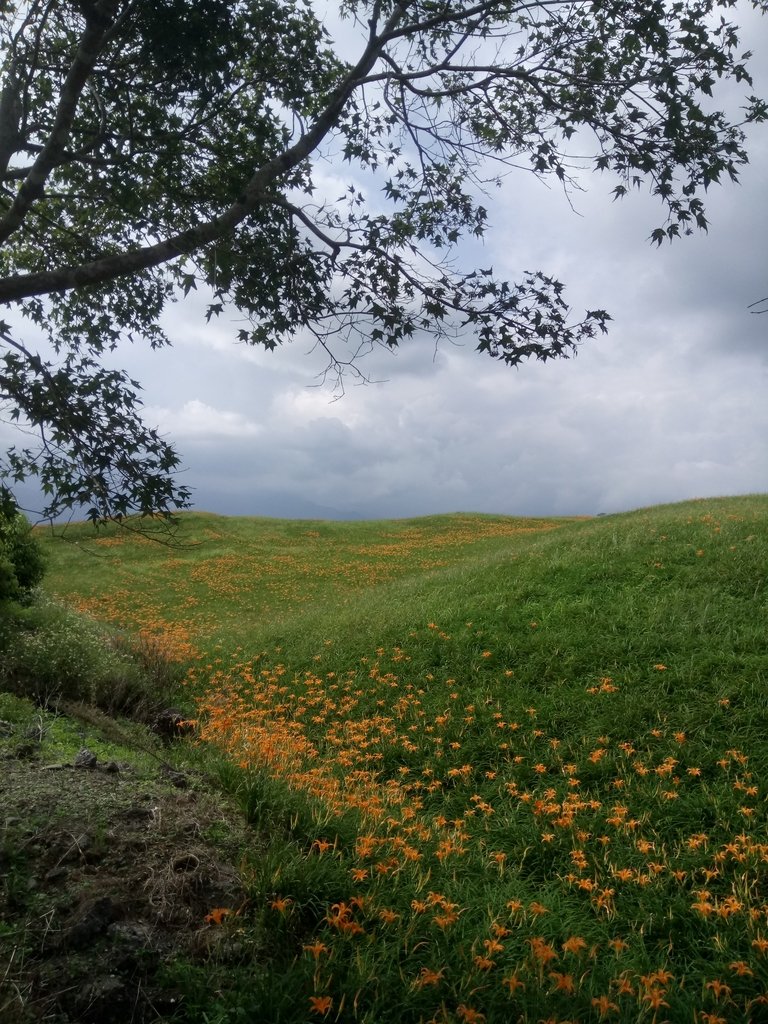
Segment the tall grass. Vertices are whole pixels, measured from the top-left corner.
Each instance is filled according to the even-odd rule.
[[[168,649],[192,660],[186,686],[198,703],[200,734],[253,822],[270,826],[271,848],[243,866],[252,892],[248,906],[219,914],[220,927],[242,930],[243,963],[222,967],[210,998],[212,965],[174,967],[186,988],[185,1019],[333,1020],[352,1021],[736,1021],[768,1019],[768,836],[765,783],[768,773],[768,653],[765,646],[768,498],[751,497],[695,502],[586,521],[526,521],[470,516],[380,524],[297,524],[191,517],[183,521],[181,540],[193,546],[172,551],[109,535],[95,542],[103,553],[75,575],[76,549],[52,546],[54,586],[97,614],[167,638]]]

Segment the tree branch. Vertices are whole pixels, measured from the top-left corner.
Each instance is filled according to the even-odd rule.
[[[386,40],[405,12],[405,2],[396,6],[380,35],[370,39],[360,60],[332,94],[327,104],[310,129],[301,136],[295,144],[273,158],[256,171],[237,200],[220,215],[193,227],[177,233],[155,244],[102,257],[91,262],[50,271],[9,276],[0,282],[0,302],[7,303],[30,297],[95,285],[154,267],[191,253],[212,242],[229,234],[263,201],[270,185],[300,164],[318,147],[337,122],[338,117],[350,96],[366,79],[379,57]],[[16,202],[7,215],[6,221],[13,213]],[[34,167],[45,159],[42,153]],[[0,225],[0,242],[9,232],[4,236]]]
[[[45,182],[53,169],[60,163],[70,137],[72,126],[80,97],[90,77],[110,30],[114,23],[118,0],[103,0],[102,4],[91,9],[73,61],[63,85],[52,129],[43,148],[20,187],[13,203],[0,223],[0,244],[18,229],[34,204],[44,193]]]

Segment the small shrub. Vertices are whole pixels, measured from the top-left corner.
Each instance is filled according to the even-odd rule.
[[[6,489],[0,488],[0,602],[23,600],[28,600],[34,588],[43,578],[45,567],[43,555],[32,533],[30,525],[23,514],[19,510],[11,494]]]
[[[13,694],[0,692],[0,720],[17,724],[23,724],[30,720],[35,712],[33,704],[28,700],[19,697]]]
[[[150,671],[146,660],[136,656],[136,648],[121,637],[117,641],[93,620],[72,611],[51,600],[39,598],[35,605],[15,611],[10,628],[7,621],[0,644],[0,685],[11,692],[34,700],[41,705],[54,706],[63,701],[77,701],[94,705],[111,714],[120,713],[147,719],[168,701],[172,682],[178,679],[177,675],[155,657]]]

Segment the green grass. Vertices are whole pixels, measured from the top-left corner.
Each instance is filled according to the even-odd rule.
[[[69,544],[50,540],[49,588],[106,619],[160,638],[169,654],[190,660],[186,699],[198,699],[202,736],[225,784],[237,791],[249,819],[272,835],[271,852],[244,866],[252,895],[247,909],[221,926],[243,929],[243,963],[168,968],[188,994],[178,1020],[322,1020],[369,1022],[596,1020],[726,1022],[768,1020],[768,813],[768,651],[765,640],[768,562],[768,497],[753,496],[691,502],[591,520],[521,520],[469,515],[383,523],[301,523],[195,515],[182,517],[176,549],[79,527],[68,531]]]
[[[211,655],[217,642],[229,653],[241,645],[251,651],[254,633],[269,641],[274,626],[285,624],[292,630],[303,612],[320,621],[329,609],[354,611],[359,605],[359,596],[390,582],[410,579],[420,583],[449,567],[463,564],[469,556],[479,557],[508,549],[510,539],[524,540],[564,525],[568,520],[513,519],[506,517],[457,515],[398,521],[345,523],[233,518],[198,513],[181,516],[178,529],[170,545],[141,538],[113,527],[95,531],[87,525],[71,526],[53,536],[41,531],[50,559],[47,588],[65,594],[98,617],[166,637],[170,649],[189,654],[188,645]]]

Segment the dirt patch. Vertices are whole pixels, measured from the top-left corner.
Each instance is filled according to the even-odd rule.
[[[162,978],[170,960],[208,958],[227,933],[208,917],[213,908],[240,908],[245,898],[236,865],[250,837],[236,810],[201,778],[157,764],[136,768],[127,749],[123,760],[105,760],[86,750],[65,761],[49,758],[54,749],[42,735],[31,736],[7,725],[0,752],[0,1023],[9,1024],[44,1021],[54,1024],[138,1024],[177,1017],[183,998]]]

